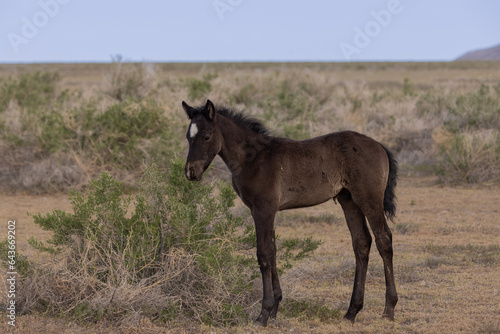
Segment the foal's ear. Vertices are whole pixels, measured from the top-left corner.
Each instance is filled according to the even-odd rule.
[[[213,104],[210,100],[207,100],[207,102],[205,106],[205,115],[211,120],[213,120],[215,116],[215,108]]]
[[[192,119],[196,110],[183,101],[182,102],[182,106],[186,113],[189,119]]]

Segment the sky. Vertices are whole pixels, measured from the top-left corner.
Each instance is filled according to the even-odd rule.
[[[108,62],[118,55],[128,61],[167,62],[258,61],[450,61],[468,51],[500,44],[500,0],[389,0],[355,1],[339,0],[282,1],[248,0],[145,0],[141,1],[71,0],[0,0],[0,63],[63,62]]]

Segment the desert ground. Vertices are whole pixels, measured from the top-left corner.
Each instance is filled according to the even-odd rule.
[[[141,324],[113,327],[103,323],[87,327],[68,321],[47,317],[42,314],[22,316],[17,319],[16,328],[19,333],[59,332],[64,333],[133,333],[195,333],[373,333],[498,333],[500,329],[500,227],[498,218],[500,207],[500,191],[496,187],[484,189],[456,187],[451,188],[432,184],[432,180],[410,179],[402,178],[398,187],[398,216],[395,224],[390,224],[393,232],[395,271],[399,296],[395,322],[380,319],[384,304],[384,283],[382,262],[375,247],[372,247],[366,290],[364,309],[360,312],[354,324],[338,320],[327,323],[312,319],[278,317],[265,329],[248,326],[224,329],[192,324],[186,328],[182,326],[161,326],[146,320]],[[317,207],[290,211],[281,215],[277,224],[277,233],[283,235],[309,235],[324,242],[314,254],[282,277],[284,298],[298,298],[306,296],[335,308],[347,309],[353,281],[354,260],[349,233],[343,219],[340,207],[331,201]],[[19,249],[30,254],[25,242],[29,236],[46,237],[47,233],[41,230],[26,213],[49,212],[55,209],[70,210],[69,202],[64,195],[31,196],[27,195],[1,195],[0,216],[16,221]],[[12,331],[4,320],[1,325],[3,331]],[[4,223],[0,232],[4,236],[7,230]],[[316,217],[326,217],[323,221]]]

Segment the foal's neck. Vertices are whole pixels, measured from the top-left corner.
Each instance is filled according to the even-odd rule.
[[[259,134],[254,131],[243,126],[235,122],[231,119],[222,115],[218,115],[219,128],[223,138],[222,148],[219,154],[233,175],[233,176],[241,171],[245,165],[250,163],[271,143],[271,137],[263,134]]]

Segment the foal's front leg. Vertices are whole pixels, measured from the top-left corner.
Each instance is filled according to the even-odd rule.
[[[276,261],[276,243],[275,232],[273,229],[273,236],[272,241],[274,249],[274,255],[272,264],[272,281],[274,300],[274,305],[272,311],[271,309],[270,317],[274,319],[276,318],[278,310],[279,304],[281,302],[282,298],[282,291],[280,285]]]
[[[281,293],[277,276],[276,263],[276,250],[274,236],[274,219],[276,212],[275,210],[265,209],[254,209],[252,213],[255,224],[257,240],[257,256],[262,276],[263,286],[263,295],[261,312],[256,321],[265,327],[270,316],[276,317],[278,302],[275,301],[275,294],[273,290],[273,281],[278,282],[279,296],[281,300]]]

